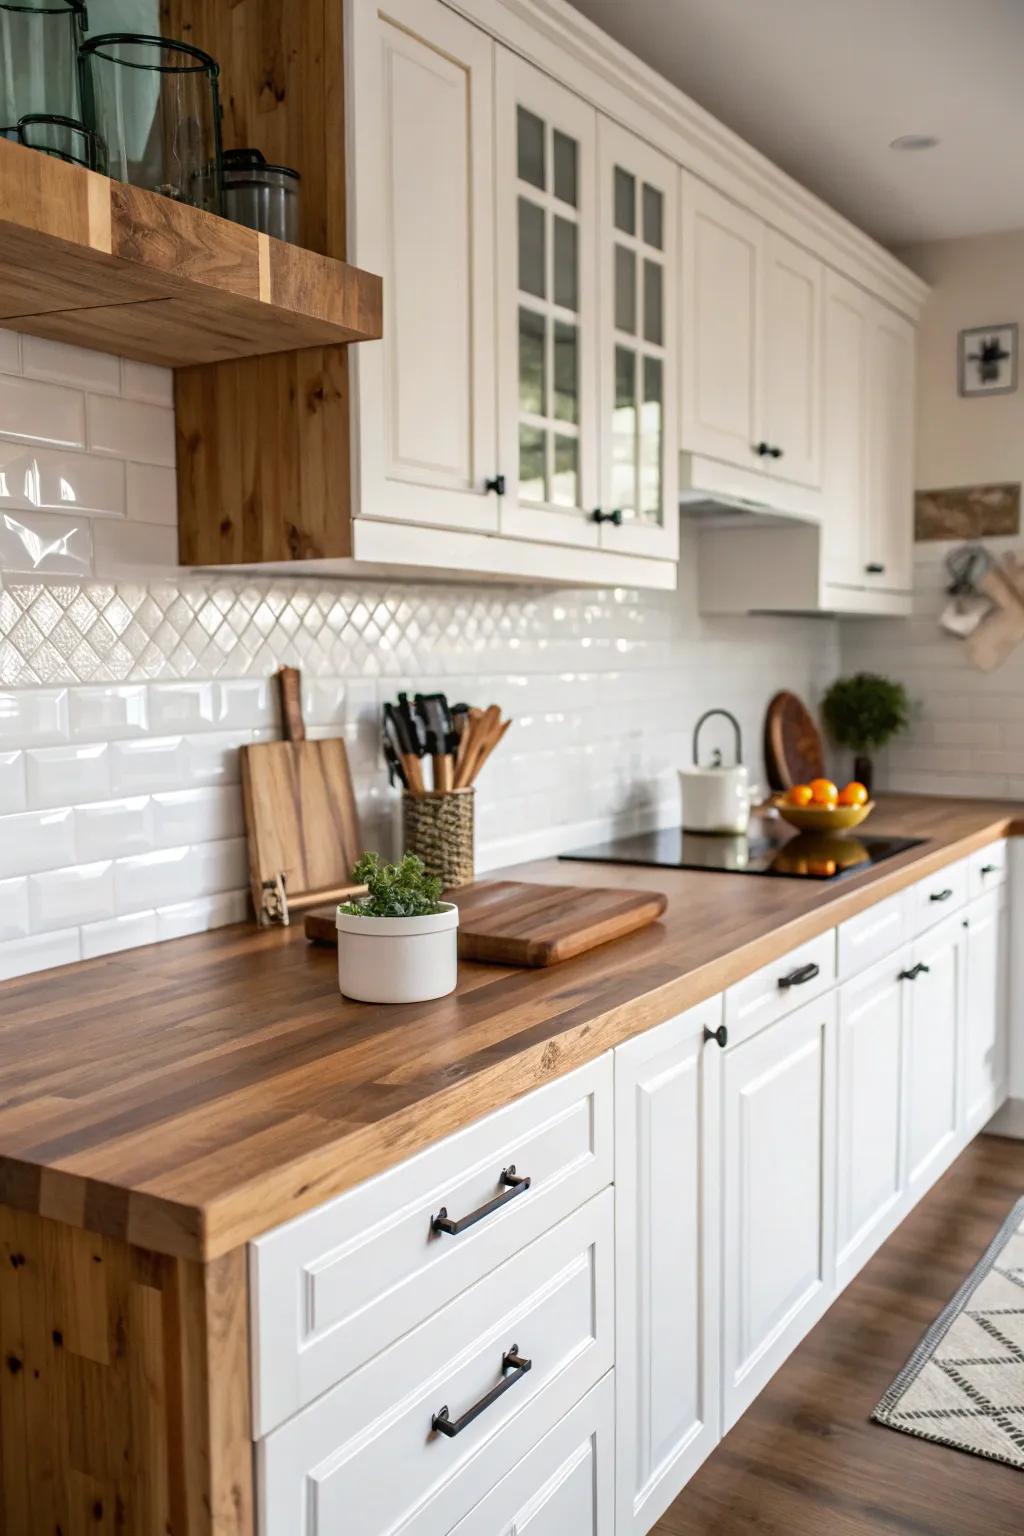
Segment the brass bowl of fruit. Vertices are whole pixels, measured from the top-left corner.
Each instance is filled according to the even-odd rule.
[[[864,786],[854,781],[841,789],[829,780],[814,780],[809,784],[795,786],[784,793],[773,797],[772,803],[786,822],[802,831],[835,834],[849,831],[861,825],[874,809],[874,802],[870,800]]]

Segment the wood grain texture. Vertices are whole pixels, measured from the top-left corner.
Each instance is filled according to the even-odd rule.
[[[556,967],[526,971],[464,963],[456,993],[435,1002],[387,1007],[352,1003],[338,994],[335,955],[307,943],[300,927],[263,932],[241,925],[6,982],[0,988],[0,1201],[163,1252],[212,1258],[409,1156],[413,1152],[700,1001],[865,907],[1008,832],[1024,829],[1024,808],[1018,804],[897,796],[880,798],[872,830],[932,839],[872,871],[826,885],[693,872],[615,868],[614,879],[630,889],[666,892],[670,903],[660,923]],[[509,876],[590,888],[608,883],[608,867],[547,861],[517,867]]]
[[[826,763],[821,733],[802,700],[790,692],[782,691],[771,700],[766,713],[764,729],[764,753],[769,787],[774,791],[786,790],[797,784],[807,783],[826,774]]]
[[[0,141],[0,314],[5,327],[173,367],[357,341],[381,335],[381,279],[321,254],[269,241],[269,294],[260,296],[260,235],[228,221],[135,187],[130,187],[8,141]]]
[[[156,1253],[0,1205],[0,1528],[9,1536],[85,1536],[85,1532],[156,1536],[252,1536],[254,1529],[248,1354],[247,1274],[244,1249],[227,1255],[206,1266]]]
[[[1021,1527],[1021,1472],[892,1432],[869,1422],[870,1413],[929,1326],[976,1263],[1024,1187],[1024,1143],[983,1136],[973,1142],[882,1247],[783,1366],[657,1524],[651,1536],[975,1536],[1007,1536]]]
[[[446,898],[456,903],[460,909],[459,958],[513,967],[542,967],[556,964],[633,932],[658,919],[666,908],[667,898],[661,893],[611,888],[585,890],[571,886],[512,881],[481,881],[446,892]],[[307,937],[337,947],[334,906],[327,906],[306,914],[305,925]]]

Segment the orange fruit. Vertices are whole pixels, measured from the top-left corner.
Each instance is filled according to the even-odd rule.
[[[868,792],[865,786],[859,782],[853,780],[843,788],[838,797],[838,803],[843,806],[862,806],[868,802]]]
[[[805,784],[791,786],[787,797],[788,803],[796,807],[804,807],[810,804],[813,798],[813,793],[811,787]]]
[[[813,804],[822,807],[834,807],[838,798],[838,788],[832,781],[825,779],[814,779],[810,786]]]

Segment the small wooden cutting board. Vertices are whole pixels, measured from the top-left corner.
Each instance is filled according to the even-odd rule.
[[[667,897],[660,893],[638,890],[547,885],[510,881],[480,881],[447,893],[460,909],[459,958],[511,966],[544,967],[563,961],[654,922],[666,909]],[[306,914],[306,937],[326,944],[336,944],[335,906],[324,906]]]

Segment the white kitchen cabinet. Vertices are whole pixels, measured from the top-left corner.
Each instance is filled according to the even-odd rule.
[[[905,1099],[907,1149],[907,1186],[910,1202],[915,1202],[943,1171],[957,1151],[960,1116],[960,1089],[961,1033],[963,1013],[965,948],[963,922],[959,916],[950,918],[915,941],[909,955],[910,964],[904,967]]]
[[[501,500],[500,526],[503,536],[597,548],[601,528],[592,515],[599,502],[599,432],[597,382],[598,312],[597,285],[597,114],[592,107],[508,50],[498,50],[496,77],[496,153],[500,458],[506,487]]]
[[[816,1000],[724,1053],[722,1098],[723,1315],[722,1320],[723,1430],[729,1429],[829,1304],[834,1283],[835,1133],[835,1061],[836,998],[834,992]]]
[[[449,1536],[614,1536],[614,1373],[609,1372],[589,1394],[540,1440],[537,1446],[454,1527]],[[415,1523],[408,1530],[408,1536],[420,1536]]]
[[[869,587],[885,591],[906,592],[912,588],[914,424],[916,331],[903,317],[876,303],[871,338],[869,373],[870,414],[868,499],[865,511],[866,536],[864,574]]]
[[[616,1147],[616,1266],[617,1536],[641,1536],[655,1523],[719,1439],[719,1418],[719,1094],[723,1050],[705,1040],[705,1030],[717,1031],[723,1019],[720,996],[631,1040],[615,1051]]]
[[[678,556],[678,348],[677,293],[678,167],[609,119],[598,118],[600,297],[600,507],[596,509],[602,547],[673,560]]]
[[[1007,990],[1009,943],[1009,910],[1003,890],[996,890],[973,901],[965,911],[966,975],[964,1018],[964,1130],[969,1137],[981,1129],[1006,1096],[1008,1073],[1008,1023]]]
[[[823,583],[860,589],[864,585],[863,568],[868,558],[866,524],[871,480],[869,462],[870,371],[874,307],[870,296],[861,288],[832,270],[826,276],[823,387],[824,437],[821,571]]]
[[[838,994],[836,1284],[841,1289],[882,1242],[898,1216],[906,1180],[904,1123],[904,984],[898,973],[907,966],[908,952],[891,954],[843,985]]]
[[[361,265],[385,274],[383,341],[351,352],[357,388],[357,499],[359,516],[487,533],[498,531],[498,499],[486,484],[497,472],[494,225],[492,216],[494,43],[438,0],[397,0],[382,14],[359,3],[351,8],[351,49],[359,65],[350,72],[354,119],[360,126],[351,144],[351,237]]]
[[[763,434],[772,451],[762,459],[763,467],[777,478],[815,488],[822,484],[822,416],[823,302],[825,271],[821,262],[797,244],[769,228],[764,237],[764,343]]]

